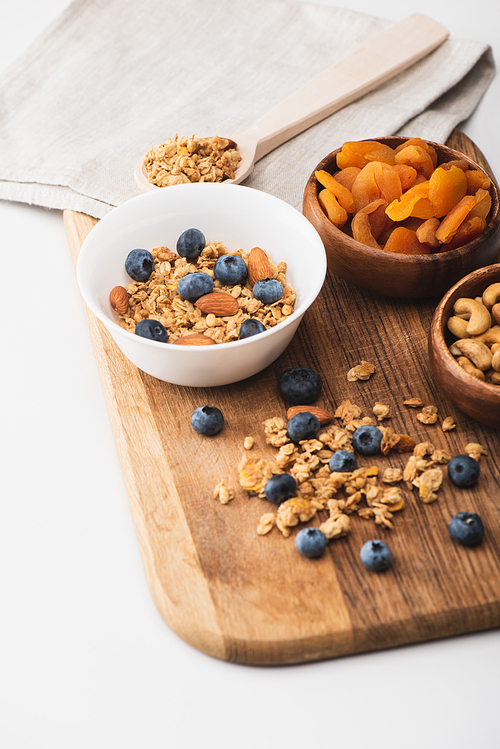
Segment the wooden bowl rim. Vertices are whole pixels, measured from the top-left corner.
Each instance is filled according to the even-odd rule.
[[[466,155],[448,146],[427,139],[423,139],[439,151],[443,150],[451,155],[448,160],[461,159],[466,161],[476,169],[487,175],[490,180],[490,194],[492,198],[492,205],[490,211],[490,218],[482,234],[470,242],[457,248],[439,253],[433,253],[426,255],[407,255],[400,253],[388,253],[382,249],[372,248],[355,240],[328,220],[319,204],[318,197],[318,183],[315,175],[316,171],[324,170],[329,171],[329,167],[343,146],[339,147],[331,152],[321,160],[312,172],[306,184],[304,195],[304,202],[311,201],[314,205],[314,209],[326,231],[330,233],[353,251],[362,252],[369,256],[387,261],[389,256],[399,263],[412,265],[419,264],[423,265],[431,263],[450,263],[457,260],[463,256],[471,254],[487,240],[497,229],[500,222],[500,189],[494,176],[476,162]],[[374,138],[363,138],[362,141],[375,141],[390,145],[398,144],[410,139],[410,136],[385,136]]]

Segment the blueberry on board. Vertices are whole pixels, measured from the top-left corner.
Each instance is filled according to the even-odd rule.
[[[329,467],[332,472],[353,472],[357,467],[357,461],[354,454],[343,450],[337,450],[331,458],[329,463]]]
[[[252,290],[253,292],[253,296],[264,304],[273,304],[282,298],[284,290],[282,284],[277,279],[269,278],[259,280],[255,283]]]
[[[195,228],[191,228],[184,231],[178,238],[176,246],[177,253],[181,256],[189,260],[196,260],[206,246],[206,242],[204,234],[199,230]]]
[[[217,280],[226,285],[237,285],[245,283],[248,272],[247,265],[241,256],[226,254],[218,258],[213,268],[214,274]]]
[[[244,320],[240,327],[239,336],[240,339],[244,339],[258,334],[266,331],[266,328],[263,323],[259,320],[255,318],[251,318]]]
[[[304,556],[308,558],[316,558],[321,556],[324,552],[326,547],[327,541],[325,534],[318,528],[314,527],[309,527],[303,529],[298,532],[295,538],[295,545],[297,550]]]
[[[319,396],[322,386],[322,382],[320,376],[312,369],[305,367],[299,367],[284,370],[279,378],[278,385],[279,392],[282,397],[294,405],[307,405],[313,403]]]
[[[292,475],[284,473],[285,474],[275,474],[267,481],[264,488],[264,492],[266,499],[267,499],[275,504],[279,504],[296,495],[297,483],[295,479]]]
[[[193,413],[191,417],[191,425],[197,433],[207,436],[211,436],[216,434],[222,429],[224,422],[224,418],[222,412],[217,407],[206,405],[197,408]]]
[[[383,571],[389,567],[391,560],[391,554],[390,550],[386,544],[379,540],[368,540],[362,547],[360,551],[360,558],[364,566],[371,571]]]
[[[361,455],[372,455],[379,452],[383,436],[382,432],[379,428],[372,425],[364,425],[357,428],[353,434],[352,441],[352,445]]]
[[[177,290],[182,299],[194,302],[202,296],[211,293],[213,290],[214,283],[212,278],[209,274],[201,272],[192,272],[194,273],[189,273],[178,281],[177,286]]]
[[[133,249],[128,255],[125,261],[125,268],[127,273],[134,281],[143,282],[147,281],[154,270],[154,259],[152,255],[148,250],[142,249]]]
[[[480,467],[478,462],[473,458],[467,455],[457,455],[450,460],[447,467],[448,476],[453,483],[459,487],[469,487],[473,485],[478,481],[480,473]]]
[[[460,512],[452,518],[448,526],[449,535],[453,541],[465,546],[475,546],[482,540],[484,533],[484,527],[480,516],[475,513],[467,512]]]
[[[288,437],[294,442],[298,442],[304,440],[314,439],[317,435],[320,429],[320,421],[314,414],[304,411],[296,414],[288,421],[287,430]]]
[[[148,319],[144,319],[137,323],[135,330],[136,335],[156,341],[167,343],[168,341],[168,333],[163,324],[156,320]]]

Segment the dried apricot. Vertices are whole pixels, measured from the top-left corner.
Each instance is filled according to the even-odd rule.
[[[460,225],[449,243],[442,245],[445,251],[457,248],[466,244],[481,235],[485,228],[486,224],[485,220],[477,216],[473,217],[468,216]]]
[[[464,172],[458,166],[452,166],[448,171],[438,166],[433,172],[429,180],[429,198],[434,208],[434,215],[439,218],[447,215],[456,204],[465,196],[467,189],[467,180]]]
[[[479,188],[487,190],[489,189],[491,182],[487,175],[479,171],[480,170],[469,169],[465,174],[467,182],[467,194],[475,194]]]
[[[372,161],[381,161],[390,164],[395,164],[395,157],[394,150],[390,147],[377,141],[362,141],[346,142],[337,156],[337,166],[341,169],[352,166],[362,168],[368,163]]]
[[[351,191],[352,190],[352,186],[357,176],[361,170],[359,167],[351,166],[353,167],[347,167],[334,173],[334,177],[338,182]]]
[[[335,225],[340,228],[347,222],[347,212],[339,203],[337,199],[330,190],[325,188],[318,193],[318,198],[320,205],[330,221]]]
[[[355,181],[352,187],[352,193],[357,211],[363,208],[370,203],[380,198],[384,199],[388,204],[402,196],[401,182],[398,174],[391,166],[383,162],[376,161],[369,163],[362,168]]]
[[[395,159],[395,164],[406,164],[411,166],[416,169],[417,172],[421,174],[427,179],[429,179],[433,171],[434,167],[433,161],[430,153],[425,149],[418,145],[408,145],[396,154]]]
[[[355,212],[355,203],[351,191],[340,183],[330,174],[323,170],[315,171],[316,178],[321,185],[331,191],[335,196],[342,207],[349,213]]]
[[[415,184],[417,176],[417,171],[411,166],[407,164],[396,164],[392,167],[398,174],[400,178],[401,186],[403,192],[405,192]]]
[[[457,231],[461,223],[468,217],[470,213],[484,198],[485,190],[478,190],[476,195],[465,195],[443,219],[439,228],[436,233],[436,238],[444,244],[448,244]]]
[[[440,244],[436,237],[436,232],[440,225],[439,218],[431,217],[420,224],[420,225],[416,230],[417,239],[422,243],[428,244],[432,248],[436,248]]]
[[[351,226],[353,237],[356,241],[360,242],[365,245],[377,249],[381,249],[380,246],[373,235],[371,226],[369,216],[364,210],[359,210],[354,216],[351,223]]]
[[[417,215],[414,211],[417,204],[423,199],[428,199],[429,193],[429,181],[427,180],[415,185],[404,193],[399,200],[395,200],[388,205],[386,212],[389,217],[395,221],[400,221],[408,217]],[[424,216],[417,216],[423,219]],[[425,216],[426,219],[431,216]]]
[[[416,232],[404,227],[395,227],[391,233],[383,249],[389,252],[403,254],[412,255],[429,254],[431,250],[430,246],[421,243],[416,236]]]

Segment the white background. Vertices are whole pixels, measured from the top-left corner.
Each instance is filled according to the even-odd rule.
[[[336,747],[382,749],[500,749],[500,630],[324,662],[284,668],[258,668],[233,665],[211,659],[188,646],[169,630],[155,609],[148,592],[74,274],[60,212],[0,201],[2,317],[0,583],[0,746],[4,749],[119,749],[270,748]],[[397,21],[416,11],[430,15],[447,27],[453,37],[488,42],[500,66],[500,2],[492,0],[421,0],[417,5],[402,0],[353,0],[343,3],[331,3]],[[70,0],[5,0],[0,11],[0,70],[5,69],[68,4]],[[498,178],[500,174],[500,84],[496,77],[472,118],[461,126],[485,154]]]

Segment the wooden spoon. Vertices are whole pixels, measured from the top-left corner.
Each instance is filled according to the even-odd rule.
[[[224,180],[225,183],[240,183],[251,173],[256,162],[271,151],[308,128],[369,92],[427,55],[448,38],[449,32],[440,24],[423,14],[414,14],[395,24],[358,47],[356,50],[325,70],[286,99],[244,132],[231,138],[236,143],[242,158],[233,180]],[[137,186],[143,192],[159,188],[149,182],[143,159],[137,165],[134,174]]]

